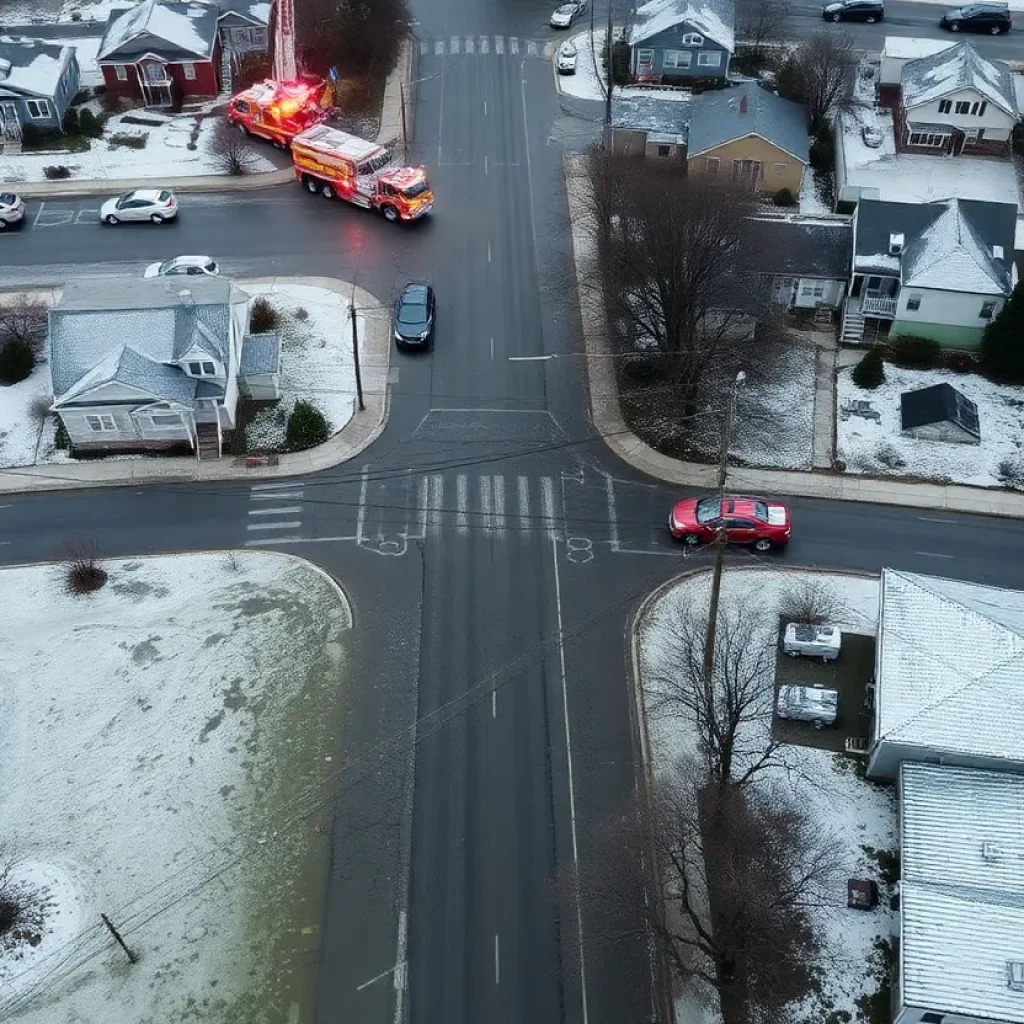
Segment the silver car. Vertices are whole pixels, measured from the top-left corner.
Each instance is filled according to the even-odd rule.
[[[149,278],[172,275],[207,276],[217,276],[219,272],[218,264],[208,256],[196,255],[183,255],[165,261],[149,264],[144,273],[144,277]]]
[[[569,28],[577,17],[587,10],[587,0],[574,0],[561,5],[552,13],[550,20],[550,26],[554,28]]]
[[[174,193],[168,189],[138,189],[107,201],[101,206],[100,217],[102,222],[109,225],[115,225],[122,222],[147,221],[158,224],[174,219],[178,213],[178,204]]]

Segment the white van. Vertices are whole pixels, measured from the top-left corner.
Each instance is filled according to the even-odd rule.
[[[833,725],[836,720],[838,712],[838,691],[830,689],[797,685],[784,685],[779,688],[776,709],[779,718],[791,720],[809,722],[816,728]]]
[[[842,643],[842,631],[836,626],[790,623],[786,625],[783,640],[783,649],[786,654],[792,657],[806,656],[820,659],[825,663],[838,659]]]

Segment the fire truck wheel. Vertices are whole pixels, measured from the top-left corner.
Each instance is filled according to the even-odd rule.
[[[303,178],[305,186],[310,193],[315,194],[319,191],[319,184],[317,180],[307,175]]]
[[[331,200],[335,198],[335,192],[332,186],[328,183],[324,183],[321,188],[321,193],[325,199]]]
[[[386,220],[393,222],[397,221],[399,218],[398,210],[393,206],[388,204],[382,207],[382,213]]]

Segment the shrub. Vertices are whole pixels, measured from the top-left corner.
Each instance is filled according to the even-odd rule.
[[[79,124],[81,133],[90,138],[99,138],[104,132],[105,122],[103,117],[95,114],[88,108],[84,108],[80,111],[79,118]],[[115,96],[114,98],[118,105],[120,105],[121,99]]]
[[[251,334],[261,334],[273,330],[279,322],[279,315],[276,309],[266,297],[259,296],[254,300],[250,311],[249,330]]]
[[[288,418],[286,430],[286,440],[289,450],[296,451],[307,449],[323,443],[328,439],[329,429],[327,421],[322,411],[313,403],[305,401],[297,401]]]
[[[812,168],[817,171],[830,172],[834,171],[835,158],[833,137],[826,130],[815,136],[812,141],[809,153],[809,161]]]
[[[795,199],[791,190],[787,188],[781,188],[775,195],[773,199],[774,205],[781,207],[791,206],[795,205]]]
[[[244,176],[252,170],[255,155],[247,138],[235,126],[225,119],[221,119],[215,126],[208,140],[208,145],[215,167],[220,173],[232,176]]]
[[[31,344],[18,338],[6,342],[0,350],[0,383],[11,385],[15,384],[29,377],[35,365],[35,357]]]
[[[22,126],[22,143],[24,148],[36,148],[42,145],[45,141],[47,137],[47,133],[40,127],[31,123],[27,123]]]
[[[305,308],[300,306],[296,308],[293,315],[296,320],[302,322],[308,320],[309,314]]]
[[[28,411],[29,417],[35,422],[41,425],[50,415],[50,411],[51,399],[44,395],[40,395],[33,399],[29,406]]]
[[[49,180],[62,180],[71,177],[71,170],[65,165],[51,165],[43,167],[44,176]]]
[[[121,132],[113,134],[109,137],[108,142],[109,148],[113,149],[118,148],[128,148],[140,150],[146,147],[148,139],[148,134],[143,132],[138,133],[132,132]]]
[[[934,369],[943,365],[944,357],[940,344],[933,339],[910,335],[896,337],[891,340],[888,346],[887,356],[889,361],[898,366],[913,369]]]
[[[77,109],[72,106],[67,109],[64,115],[62,123],[63,131],[68,134],[77,134],[80,130],[79,117]]]
[[[629,78],[630,47],[627,41],[620,38],[614,41],[612,45],[612,80],[614,85],[624,86],[628,84]]]
[[[872,347],[864,355],[852,372],[852,381],[859,387],[870,390],[878,387],[885,382],[884,366],[882,350],[877,347]]]
[[[977,367],[977,360],[971,353],[955,352],[945,354],[944,361],[945,368],[953,372],[964,374],[972,373],[976,371]]]
[[[66,427],[59,415],[56,418],[56,423],[54,433],[54,449],[67,451],[71,448],[69,435]]]
[[[78,596],[90,593],[102,588],[108,580],[108,573],[99,563],[95,545],[91,544],[78,544],[70,550],[65,573],[65,585],[68,593]]]
[[[875,451],[875,456],[880,464],[891,470],[897,470],[905,468],[906,463],[895,447],[888,445],[882,445]]]
[[[1004,486],[1015,489],[1024,489],[1024,460],[1017,458],[1007,458],[1000,461],[997,468],[997,477]]]
[[[1024,328],[1024,285],[1017,283],[1009,299],[996,317],[985,329],[980,350],[980,365],[986,376],[999,383],[1024,383],[1024,344],[1020,343]]]
[[[38,355],[44,346],[48,329],[48,307],[44,302],[30,295],[23,293],[13,297],[11,301],[0,305],[0,346],[15,340],[24,341],[32,347],[34,353]]]

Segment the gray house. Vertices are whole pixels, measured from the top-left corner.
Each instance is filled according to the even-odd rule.
[[[265,53],[268,48],[268,36],[271,7],[269,0],[219,0],[218,32],[221,46],[221,82],[224,89],[230,90],[234,71],[242,58],[251,53]]]
[[[656,91],[649,96],[637,97],[612,96],[611,145],[613,153],[620,155],[643,156],[682,161],[686,159],[690,112],[690,103],[682,100],[660,98]]]
[[[630,77],[635,82],[657,84],[689,84],[699,81],[724,83],[735,47],[734,0],[650,0],[636,9],[628,35],[630,50]]]
[[[74,48],[23,37],[1,36],[0,41],[0,144],[20,144],[23,126],[31,124],[43,129],[60,129],[65,113],[79,89],[80,72]]]

